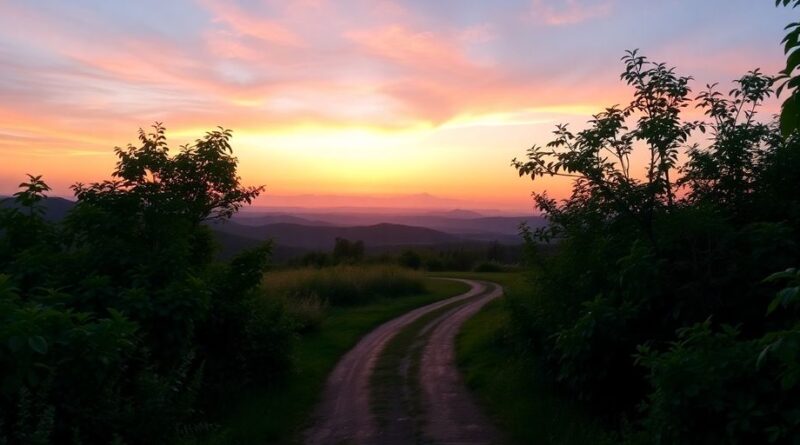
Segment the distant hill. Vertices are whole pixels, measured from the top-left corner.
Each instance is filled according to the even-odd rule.
[[[385,223],[367,226],[344,227],[326,226],[309,226],[297,224],[281,223],[258,226],[248,226],[231,222],[221,224],[215,224],[213,229],[226,233],[261,240],[270,238],[275,240],[276,244],[284,246],[307,249],[332,249],[337,237],[353,240],[361,240],[368,246],[427,245],[434,245],[460,242],[462,238],[428,228]]]
[[[74,206],[75,202],[67,199],[56,197],[48,197],[41,202],[45,209],[45,219],[49,221],[59,221],[64,218],[67,214]],[[0,208],[10,208],[16,205],[15,204],[12,197],[6,196],[0,196]]]
[[[252,222],[264,220],[265,224],[273,222],[286,222],[317,226],[322,225],[349,226],[369,226],[384,223],[428,228],[458,236],[469,234],[494,234],[518,236],[520,224],[524,222],[533,228],[544,226],[547,222],[541,217],[532,215],[516,216],[482,216],[474,217],[473,211],[457,210],[449,212],[418,214],[352,213],[333,213],[315,212],[292,214],[292,216],[306,221],[270,221],[268,218],[286,214],[249,214],[246,221],[238,216],[234,220],[243,224],[253,225]]]
[[[288,214],[281,213],[269,214],[255,214],[242,212],[234,215],[233,220],[239,224],[251,226],[259,226],[280,223],[285,223],[306,225],[313,226],[330,226],[335,224],[321,220],[304,218]]]
[[[388,247],[450,245],[462,243],[484,243],[496,241],[508,245],[518,244],[522,242],[518,233],[520,224],[526,222],[533,228],[544,226],[544,218],[533,216],[480,216],[480,213],[469,210],[456,209],[447,211],[422,214],[326,213],[291,214],[283,213],[262,213],[244,212],[236,215],[232,221],[211,223],[220,247],[220,256],[229,257],[241,250],[252,247],[257,240],[275,239],[274,258],[279,260],[299,255],[310,250],[331,250],[337,237],[363,241],[369,250],[380,250]],[[51,221],[60,221],[74,207],[75,202],[64,198],[52,197],[44,200],[45,218]],[[14,205],[13,201],[7,200],[0,204],[0,208]]]
[[[475,211],[470,210],[456,209],[440,212],[430,212],[426,214],[432,216],[437,216],[441,217],[463,219],[480,218],[484,216],[484,215]]]
[[[219,230],[213,230],[214,236],[218,244],[218,249],[217,254],[220,259],[229,259],[246,249],[253,248],[262,239],[255,239],[251,237],[226,232]],[[311,249],[304,249],[285,246],[277,244],[273,244],[272,253],[272,260],[276,262],[281,262],[291,258],[297,257],[309,251]]]

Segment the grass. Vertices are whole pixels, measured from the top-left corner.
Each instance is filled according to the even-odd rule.
[[[516,443],[524,444],[528,443],[562,445],[601,443],[607,435],[601,425],[585,412],[574,402],[559,395],[538,373],[534,357],[521,356],[513,350],[508,337],[509,315],[506,302],[501,299],[492,302],[476,315],[465,323],[457,339],[457,359],[467,384],[476,394],[478,399],[501,430],[506,431]],[[513,291],[525,285],[521,273],[462,273],[451,276],[494,281]]]
[[[429,277],[443,277],[465,279],[469,279],[489,281],[497,283],[506,288],[521,288],[525,283],[525,277],[523,273],[519,272],[432,272],[427,274]]]
[[[310,268],[275,271],[265,274],[263,283],[268,295],[287,298],[317,298],[334,305],[349,305],[362,304],[380,297],[397,297],[422,293],[423,289],[423,275],[419,272],[393,265],[342,265],[322,269]]]
[[[305,335],[298,340],[295,349],[295,367],[291,375],[279,387],[250,392],[224,422],[216,434],[201,443],[208,445],[266,443],[288,444],[297,443],[301,432],[321,394],[327,376],[341,356],[356,344],[362,336],[378,325],[417,307],[465,292],[468,288],[464,283],[427,279],[425,283],[426,292],[402,298],[383,298],[362,306],[348,307],[332,307],[317,331]]]

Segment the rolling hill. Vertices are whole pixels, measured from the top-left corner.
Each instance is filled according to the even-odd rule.
[[[353,240],[361,240],[368,246],[432,245],[454,243],[461,242],[462,238],[432,229],[427,228],[384,223],[367,226],[340,227],[332,226],[314,226],[286,223],[269,224],[261,226],[247,226],[233,222],[213,225],[215,230],[225,233],[258,240],[273,239],[277,245],[305,249],[321,249],[328,250],[332,248],[337,237]]]

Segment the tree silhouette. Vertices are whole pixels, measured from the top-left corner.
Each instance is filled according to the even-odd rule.
[[[792,90],[791,91],[783,104],[781,115],[781,128],[784,135],[787,136],[800,128],[800,73],[797,72],[800,68],[800,22],[794,22],[786,26],[787,34],[782,41],[787,59],[786,65],[777,80],[782,82],[777,91],[779,96],[784,89]],[[776,6],[790,6],[793,8],[800,6],[800,0],[776,0]]]

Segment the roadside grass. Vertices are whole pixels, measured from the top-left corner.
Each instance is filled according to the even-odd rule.
[[[576,445],[605,443],[609,441],[609,435],[600,422],[582,410],[579,404],[562,396],[549,385],[538,369],[535,357],[521,356],[515,351],[509,333],[510,314],[505,299],[499,299],[488,304],[477,314],[465,323],[457,338],[457,361],[467,384],[499,428],[509,434],[514,443],[525,444],[533,443],[545,445]],[[494,281],[504,286],[507,292],[519,292],[526,283],[521,273],[454,273],[447,276]]]
[[[430,272],[425,274],[430,277],[442,277],[462,279],[466,279],[479,280],[495,282],[505,288],[516,289],[522,288],[525,284],[526,280],[524,273],[520,272]]]
[[[425,279],[426,292],[413,296],[378,299],[362,306],[332,307],[318,329],[299,338],[294,349],[294,370],[278,387],[250,391],[237,404],[213,435],[200,442],[205,445],[222,445],[268,443],[285,445],[302,441],[301,433],[322,393],[327,376],[342,355],[355,345],[361,337],[380,324],[415,308],[465,292],[470,288],[465,283],[443,280]]]

